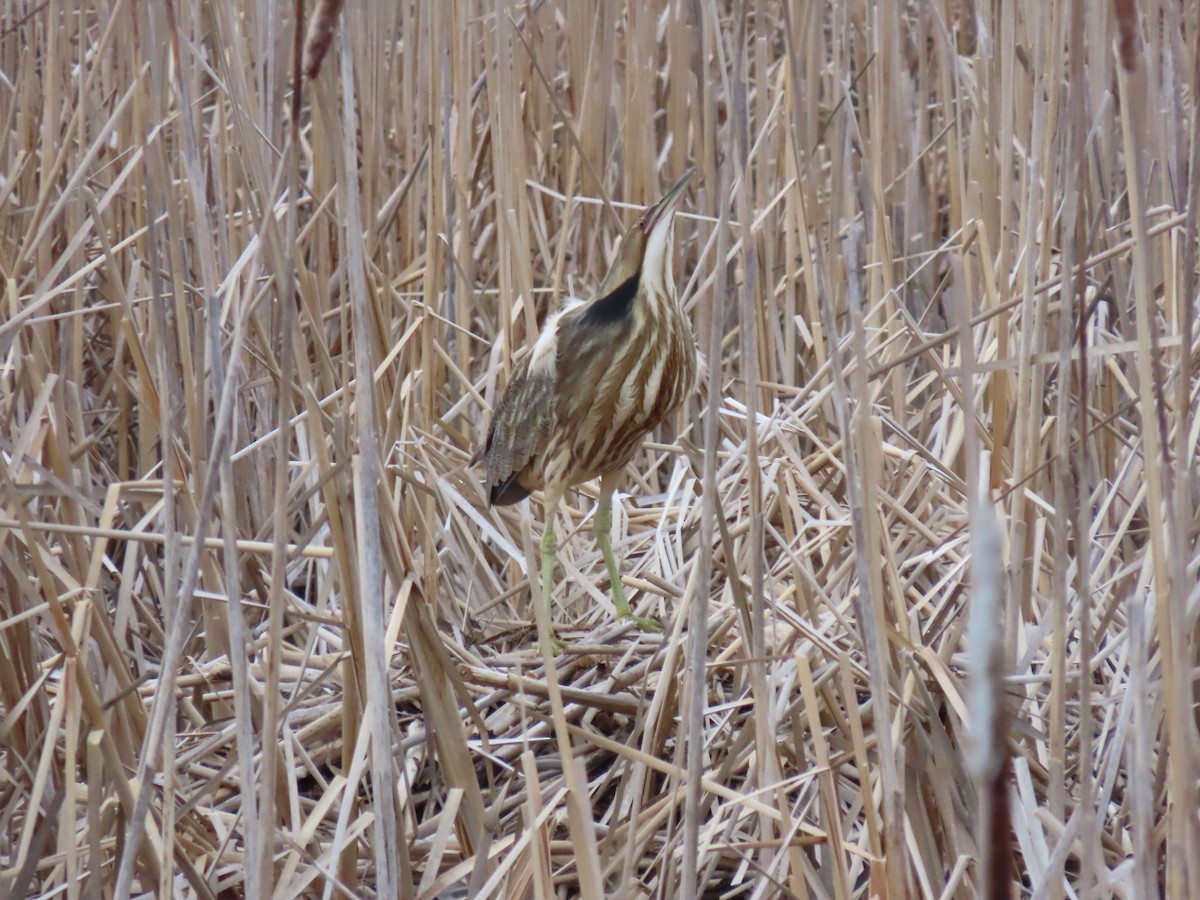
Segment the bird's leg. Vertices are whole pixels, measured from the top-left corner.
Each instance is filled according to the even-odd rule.
[[[542,601],[551,631],[553,631],[553,615],[552,596],[554,581],[554,570],[557,559],[557,544],[553,519],[545,521],[541,543],[541,583]]]
[[[562,491],[554,492],[547,490],[544,525],[540,549],[542,602],[545,612],[549,643],[555,652],[562,651],[563,645],[555,632],[552,597],[554,584],[554,571],[557,560],[557,543],[555,529],[555,517]]]
[[[611,547],[611,507],[616,485],[613,476],[605,476],[602,480],[599,500],[594,522],[595,539],[601,550],[610,579],[612,593],[618,619],[632,621],[640,630],[656,632],[662,631],[663,625],[655,619],[638,617],[634,614],[626,597],[618,566]]]

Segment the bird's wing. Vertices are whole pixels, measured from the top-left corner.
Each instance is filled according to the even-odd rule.
[[[521,476],[529,465],[545,450],[550,438],[554,422],[556,399],[554,372],[540,367],[532,372],[529,364],[531,356],[527,356],[518,365],[495,411],[482,456],[485,468],[485,483],[492,505],[503,505],[516,502],[529,494],[529,489],[520,484]]]

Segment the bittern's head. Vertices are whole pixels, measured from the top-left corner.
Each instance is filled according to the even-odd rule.
[[[624,236],[616,259],[599,291],[599,296],[605,296],[635,276],[639,276],[641,284],[661,296],[674,293],[673,262],[674,217],[677,205],[695,169],[689,169],[677,183],[656,203],[648,207],[637,221]]]

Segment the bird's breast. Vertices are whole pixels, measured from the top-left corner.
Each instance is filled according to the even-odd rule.
[[[614,327],[589,329],[562,344],[567,353],[559,357],[559,429],[570,448],[577,482],[623,467],[637,450],[644,436],[677,408],[694,386],[696,368],[695,345],[688,320],[671,300],[671,309],[662,304],[644,304]]]

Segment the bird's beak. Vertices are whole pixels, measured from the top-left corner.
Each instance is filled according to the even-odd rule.
[[[647,235],[651,233],[658,223],[667,219],[682,196],[685,188],[695,171],[694,167],[690,168],[684,174],[680,180],[656,203],[646,209],[641,219],[642,226]]]

